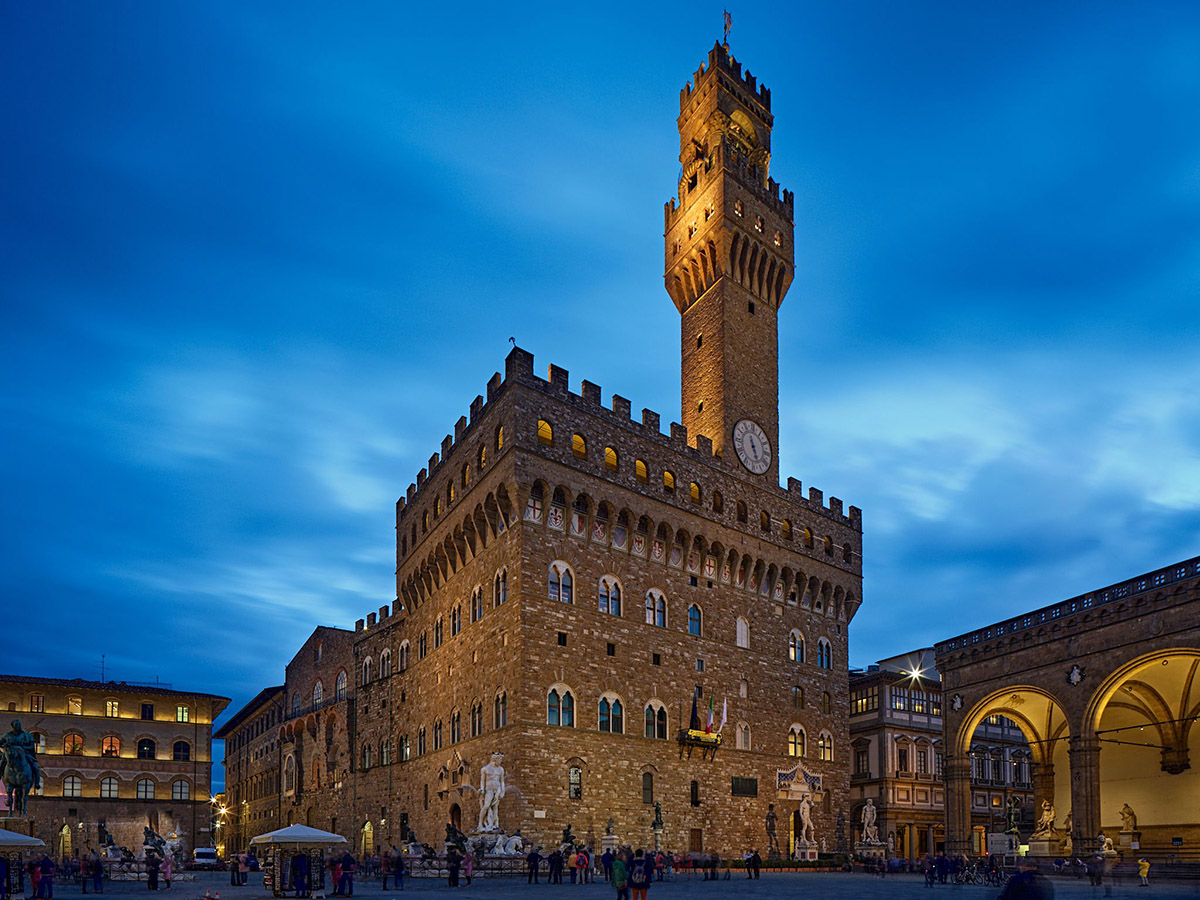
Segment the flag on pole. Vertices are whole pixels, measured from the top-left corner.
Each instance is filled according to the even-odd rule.
[[[727,720],[727,697],[725,697],[723,701],[723,706],[718,733],[722,733]]]
[[[714,720],[714,696],[710,692],[710,699],[705,730],[706,732],[711,734],[713,730]]]
[[[689,726],[689,730],[699,730],[700,724],[697,708],[697,695],[693,692],[693,701]]]

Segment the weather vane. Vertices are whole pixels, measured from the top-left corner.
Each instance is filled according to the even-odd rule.
[[[728,47],[729,35],[731,28],[731,13],[727,10],[723,10],[723,43]]]

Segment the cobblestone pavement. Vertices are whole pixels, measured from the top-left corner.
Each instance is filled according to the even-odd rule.
[[[998,889],[984,886],[939,886],[927,889],[920,875],[890,875],[885,878],[861,874],[827,873],[768,873],[753,881],[735,872],[729,881],[705,882],[697,878],[652,884],[647,900],[677,900],[707,896],[717,900],[727,900],[735,893],[741,898],[769,898],[775,900],[856,900],[879,897],[888,900],[996,900]],[[1084,879],[1052,878],[1056,900],[1100,900],[1147,897],[1170,898],[1200,898],[1200,882],[1159,881],[1146,888],[1138,886],[1135,879],[1124,879],[1122,884],[1091,888]],[[473,886],[457,890],[467,900],[473,894],[493,900],[530,900],[559,896],[564,900],[587,897],[610,899],[616,894],[607,884],[569,885],[527,885],[524,878],[477,878]],[[162,900],[202,900],[207,889],[221,894],[220,900],[263,900],[271,895],[262,889],[261,876],[252,872],[248,886],[230,887],[227,873],[197,873],[195,882],[175,882],[172,889]],[[354,896],[366,900],[398,900],[415,895],[447,895],[452,892],[444,880],[422,877],[405,879],[405,891],[381,891],[379,879],[357,879]],[[103,899],[141,897],[148,893],[144,883],[106,882]],[[55,884],[56,899],[81,896],[78,884]]]

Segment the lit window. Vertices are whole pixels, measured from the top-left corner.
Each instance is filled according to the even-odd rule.
[[[78,798],[82,796],[82,780],[77,776],[66,776],[62,782],[62,796],[66,798]]]
[[[782,235],[780,231],[775,231],[773,240],[776,247],[782,247]]]
[[[688,634],[698,636],[702,635],[702,613],[698,605],[692,603],[688,609]]]
[[[105,712],[106,717],[119,717],[119,702],[116,700],[106,700]]]
[[[770,532],[771,528],[771,518],[769,512],[763,510],[760,515],[760,529],[764,532]]]
[[[64,755],[84,755],[84,741],[81,735],[77,734],[67,734],[64,738],[64,747],[63,751]]]
[[[137,743],[137,758],[144,760],[152,760],[156,758],[156,744],[154,740],[147,738],[142,738]]]
[[[461,477],[461,482],[464,489],[470,484],[471,473],[469,463],[463,465]]]
[[[635,476],[639,482],[648,482],[648,469],[646,464],[642,459],[637,459],[635,462]]]
[[[652,589],[647,592],[645,602],[645,620],[647,624],[659,627],[666,627],[666,597],[659,591]]]
[[[118,782],[116,778],[112,777],[106,777],[101,780],[100,789],[100,795],[102,799],[116,799],[118,796]]]
[[[689,484],[689,496],[692,502],[699,503],[701,499],[701,490],[699,484],[694,481]]]
[[[487,463],[487,450],[486,446],[481,446],[479,451],[478,460],[478,467],[480,471],[485,470]]]
[[[800,632],[794,630],[789,634],[788,645],[788,655],[790,660],[797,662],[803,662],[805,653],[804,640]]]
[[[739,217],[743,216],[744,212],[744,206],[742,200],[739,199],[734,201],[734,214]]]
[[[182,723],[190,722],[190,707],[181,705],[177,707],[177,722]]]
[[[761,215],[756,217],[755,222],[755,230],[760,233],[764,230],[764,220]]]
[[[549,599],[565,603],[573,603],[573,576],[570,568],[565,562],[556,561],[549,567],[548,580],[548,595]]]
[[[189,800],[191,794],[190,783],[185,780],[178,780],[172,783],[172,800],[183,801]]]
[[[573,455],[577,458],[585,459],[587,454],[586,449],[586,443],[584,438],[579,434],[574,434],[572,438],[572,449]]]
[[[803,757],[805,754],[805,736],[803,730],[799,726],[793,725],[789,731],[788,742],[788,755],[794,757]]]
[[[136,797],[140,800],[154,800],[155,792],[154,782],[148,778],[138,779],[136,786]]]
[[[789,519],[784,518],[781,522],[781,533],[784,540],[792,541],[793,537],[793,533],[792,524]]]
[[[107,736],[102,739],[101,746],[101,754],[105,757],[119,757],[121,743],[119,737],[113,736]]]
[[[605,466],[607,470],[615,472],[618,471],[618,455],[616,450],[613,447],[609,446],[605,448]]]
[[[496,433],[496,448],[497,452],[501,451],[504,446],[504,431],[503,426],[498,426]]]
[[[664,470],[663,475],[663,486],[664,490],[670,493],[673,493],[675,489],[675,478],[672,472],[668,470]]]
[[[539,442],[544,445],[549,446],[553,445],[553,430],[551,425],[545,420],[539,420],[537,428],[538,438]]]
[[[818,742],[818,759],[825,761],[833,761],[833,740],[831,735],[823,732],[819,735]]]
[[[40,694],[30,694],[28,703],[29,707],[29,712],[36,713],[40,713],[44,712],[44,695]]]

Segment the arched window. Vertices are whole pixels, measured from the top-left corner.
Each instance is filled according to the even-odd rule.
[[[582,768],[579,766],[570,766],[568,770],[568,799],[575,800],[580,800],[582,797]]]
[[[617,451],[610,445],[605,448],[605,467],[608,471],[617,472],[619,467],[619,460]]]
[[[714,491],[712,497],[712,508],[715,513],[719,513],[723,512],[723,496],[720,491]]]
[[[549,599],[565,603],[573,603],[573,577],[570,567],[563,561],[557,560],[550,565],[548,576],[548,595]]]
[[[700,607],[696,604],[691,604],[688,608],[688,634],[698,636],[702,635],[702,613]]]
[[[743,723],[738,725],[737,730],[737,749],[748,750],[752,750],[751,737],[751,730],[749,725]]]
[[[451,613],[451,636],[459,635],[462,629],[462,615],[461,604],[456,604]]]
[[[347,676],[345,670],[341,670],[336,678],[335,687],[335,700],[340,702],[346,700],[347,690]]]
[[[443,726],[442,721],[438,718],[433,727],[433,750],[437,751],[441,749],[443,745]]]
[[[361,668],[361,683],[366,684],[370,682],[372,670],[372,661],[370,657],[367,657],[363,662]]]
[[[121,744],[120,738],[116,736],[107,736],[102,739],[101,746],[101,755],[105,757],[119,757]]]
[[[818,759],[825,761],[833,761],[833,740],[831,735],[823,731],[819,736],[818,741]]]
[[[505,690],[497,693],[494,702],[494,728],[498,729],[507,726],[507,699]]]
[[[654,801],[654,778],[653,773],[649,772],[642,773],[642,802],[645,804],[652,804]]]
[[[450,744],[457,744],[461,739],[461,715],[460,711],[456,709],[451,713],[450,720]]]
[[[62,781],[62,796],[65,798],[78,798],[82,796],[82,780],[77,776],[65,776]]]
[[[621,586],[614,576],[603,576],[599,582],[598,595],[599,611],[617,616],[621,616]]]
[[[791,520],[784,518],[786,519],[781,520],[781,535],[785,540],[790,541],[793,539],[793,530]]]
[[[831,693],[823,690],[821,698],[821,712],[827,714],[831,713],[831,709],[832,705],[831,700]]]
[[[185,801],[190,800],[191,794],[191,787],[190,782],[184,779],[180,779],[172,782],[172,800],[181,801]]]
[[[671,493],[675,492],[675,476],[670,470],[664,470],[663,475],[663,487],[666,492]]]
[[[390,649],[384,649],[380,655],[379,672],[380,678],[385,678],[391,675],[392,671],[392,655]]]
[[[824,638],[818,639],[817,652],[817,667],[825,669],[832,669],[832,648],[830,642]]]
[[[391,765],[391,739],[385,739],[380,741],[380,765]]]
[[[495,443],[497,452],[501,451],[504,446],[504,429],[502,425],[497,427],[496,434],[496,439]]]
[[[141,778],[136,783],[136,798],[140,800],[153,800],[155,795],[155,785],[153,780],[149,778]]]
[[[470,605],[470,622],[476,622],[481,620],[483,613],[482,586],[477,586],[472,593]]]
[[[494,578],[493,593],[493,605],[498,606],[503,605],[507,599],[507,573],[506,569],[500,569],[496,574]]]
[[[434,649],[438,648],[443,644],[444,636],[444,621],[442,616],[438,616],[435,621],[434,626]]]
[[[748,621],[743,617],[738,617],[736,624],[736,645],[740,648],[749,648],[749,628]]]
[[[191,748],[189,742],[182,740],[173,743],[172,750],[172,757],[174,761],[190,761],[191,757]]]
[[[665,706],[657,701],[651,701],[646,706],[644,712],[644,732],[646,738],[665,740],[667,736],[668,721]]]
[[[794,685],[791,690],[793,708],[799,709],[804,708],[804,690],[802,686]]]
[[[293,693],[292,704],[292,717],[299,716],[302,704],[300,692],[296,691]]]
[[[483,706],[481,702],[477,701],[472,704],[471,712],[470,733],[472,738],[481,736],[483,729]]]
[[[478,467],[481,472],[486,468],[487,462],[487,446],[481,446],[479,450],[478,459]]]
[[[572,436],[572,450],[574,457],[582,459],[586,459],[587,453],[585,439],[577,433]]]
[[[119,794],[118,780],[114,777],[109,776],[102,779],[100,785],[100,795],[102,799],[114,799],[118,798]]]
[[[790,660],[797,662],[804,662],[805,654],[805,645],[803,637],[797,629],[790,632],[788,640],[788,656]]]
[[[548,446],[553,445],[553,429],[549,422],[543,419],[539,419],[537,427],[538,439],[541,444]]]
[[[319,706],[323,700],[323,687],[322,683],[319,679],[313,686],[312,695],[312,702],[314,706]]]
[[[619,734],[623,733],[623,706],[619,699],[610,695],[605,695],[600,700],[598,706],[598,729],[602,732],[615,733]]]
[[[667,609],[665,596],[658,590],[652,589],[647,591],[645,603],[645,620],[647,624],[659,627],[666,627]]]
[[[644,483],[648,481],[648,469],[646,464],[642,459],[637,459],[635,462],[635,476],[637,480]]]
[[[361,749],[361,769],[366,770],[370,768],[372,763],[372,746],[368,743],[364,743]]]
[[[689,498],[694,503],[699,503],[701,500],[701,490],[699,484],[693,480],[689,486]]]
[[[748,522],[748,516],[746,504],[743,501],[739,500],[736,505],[736,514],[737,522],[744,524]]]
[[[425,727],[421,726],[418,730],[417,743],[417,755],[422,756],[427,752],[427,732]]]
[[[803,729],[797,725],[792,725],[789,732],[788,741],[788,755],[794,757],[801,757],[805,756],[805,735]]]
[[[152,739],[146,738],[138,739],[137,746],[137,759],[152,760],[156,758],[156,742]]]
[[[83,755],[85,751],[84,746],[84,740],[82,736],[78,734],[71,733],[64,736],[64,742],[63,751],[64,755]]]
[[[827,536],[823,540],[824,552],[826,556],[833,556],[833,542],[831,537]]]
[[[461,482],[464,489],[470,484],[471,475],[470,464],[467,463],[463,465],[461,472]]]
[[[570,690],[565,689],[560,692],[557,688],[552,688],[547,695],[547,724],[565,727],[574,727],[574,699]]]
[[[809,527],[804,527],[801,532],[802,536],[802,541],[806,549],[814,549],[814,536],[812,531]]]
[[[285,761],[284,772],[284,784],[285,792],[290,793],[294,792],[295,786],[295,762],[293,756],[288,756]]]
[[[764,532],[770,532],[771,528],[771,517],[768,511],[764,510],[760,514],[760,529]]]
[[[849,543],[843,545],[842,550],[842,561],[849,564],[852,560],[852,549]]]
[[[456,498],[454,482],[452,480],[447,482],[447,506],[452,505]]]
[[[693,807],[700,807],[700,797],[699,784],[697,780],[693,780],[690,782],[689,793],[690,805]]]

